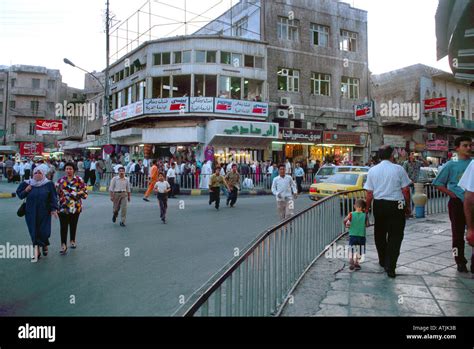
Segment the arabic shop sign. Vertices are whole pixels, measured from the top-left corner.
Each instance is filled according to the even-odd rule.
[[[271,125],[265,128],[259,127],[259,125],[250,124],[250,127],[240,126],[236,125],[231,128],[224,129],[224,133],[228,135],[247,135],[252,136],[269,137],[273,138],[277,137],[277,128],[275,125]]]
[[[333,144],[352,145],[350,144],[357,145],[364,145],[366,140],[361,133],[339,132],[334,132],[324,131],[324,144]]]
[[[259,122],[231,121],[216,120],[211,122],[207,125],[211,135],[235,136],[248,137],[262,137],[272,139],[277,139],[279,130],[278,128],[278,124],[274,123]]]
[[[316,143],[320,143],[322,138],[322,132],[317,130],[300,129],[282,128],[282,138],[284,141],[293,142]]]
[[[203,113],[213,113],[214,111],[214,98],[210,97],[194,97],[190,98],[190,112]]]
[[[118,109],[114,110],[110,112],[111,120],[111,124],[129,119],[143,114],[143,101],[138,101],[140,102],[133,103]],[[107,118],[104,113],[103,121],[103,125],[107,125]]]
[[[180,98],[165,98],[149,99],[145,99],[144,108],[144,114],[154,114],[175,113],[180,114],[189,112],[189,98],[185,97]]]
[[[215,98],[215,113],[231,114],[246,115],[250,116],[267,117],[268,115],[268,104],[266,103],[249,101],[243,100],[239,100],[219,98]]]

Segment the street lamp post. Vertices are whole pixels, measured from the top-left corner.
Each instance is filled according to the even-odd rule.
[[[110,123],[109,119],[110,119],[109,111],[107,107],[108,100],[107,95],[107,82],[105,87],[101,82],[99,78],[90,72],[74,64],[73,62],[66,58],[63,59],[64,63],[83,71],[97,80],[101,87],[104,92],[105,112],[108,121],[107,124],[107,137],[108,135],[107,143],[110,144]]]
[[[109,91],[110,87],[109,80],[109,69],[110,59],[109,61],[110,45],[109,35],[110,27],[110,21],[109,0],[107,0],[106,5],[106,58],[105,81],[105,85],[93,74],[86,70],[82,68],[77,66],[68,59],[64,57],[64,63],[68,64],[85,72],[97,80],[104,91],[104,109],[107,120],[107,144],[111,145],[111,129],[110,125],[111,121],[110,113],[109,98]]]

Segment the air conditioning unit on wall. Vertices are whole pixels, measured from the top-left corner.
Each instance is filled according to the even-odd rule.
[[[277,112],[277,118],[282,119],[288,119],[289,115],[288,110],[284,109],[278,109]]]
[[[294,116],[294,119],[299,120],[304,120],[305,116],[305,114],[300,112],[296,112]]]
[[[288,97],[280,97],[280,106],[282,106],[289,107],[291,104],[291,99]]]

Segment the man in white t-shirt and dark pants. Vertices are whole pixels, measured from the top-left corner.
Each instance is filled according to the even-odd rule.
[[[474,161],[471,161],[470,165],[468,166],[460,180],[458,186],[465,190],[464,195],[464,212],[466,220],[467,228],[467,241],[470,246],[474,247],[474,165]],[[471,259],[471,265],[470,269],[471,273],[474,273],[474,248],[473,249]]]
[[[275,196],[277,201],[277,208],[281,221],[294,215],[294,201],[297,197],[297,189],[296,185],[291,176],[286,174],[286,168],[284,164],[279,166],[279,176],[275,177],[272,183],[272,192]]]
[[[171,187],[170,198],[177,198],[175,197],[175,193],[176,173],[176,165],[173,161],[171,164],[171,169],[170,167],[167,171],[166,179],[170,186]]]
[[[410,185],[412,183],[403,167],[394,163],[394,148],[390,146],[382,146],[379,151],[379,156],[381,163],[373,167],[369,170],[366,183],[364,187],[367,191],[366,201],[367,203],[367,213],[371,206],[372,200],[375,220],[374,233],[375,241],[380,265],[385,268],[387,274],[391,279],[396,277],[395,271],[404,235],[404,231],[407,217],[411,216],[410,193]]]

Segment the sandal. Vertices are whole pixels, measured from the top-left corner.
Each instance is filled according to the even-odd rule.
[[[68,249],[66,245],[65,247],[62,247],[60,253],[62,255],[66,255]]]
[[[77,247],[76,242],[75,241],[71,241],[70,243],[70,247],[74,249]]]
[[[36,256],[36,247],[34,251],[34,255],[32,259],[31,258],[31,263],[36,263],[40,260],[41,256],[41,254],[39,250],[39,246],[38,249],[38,253]]]

